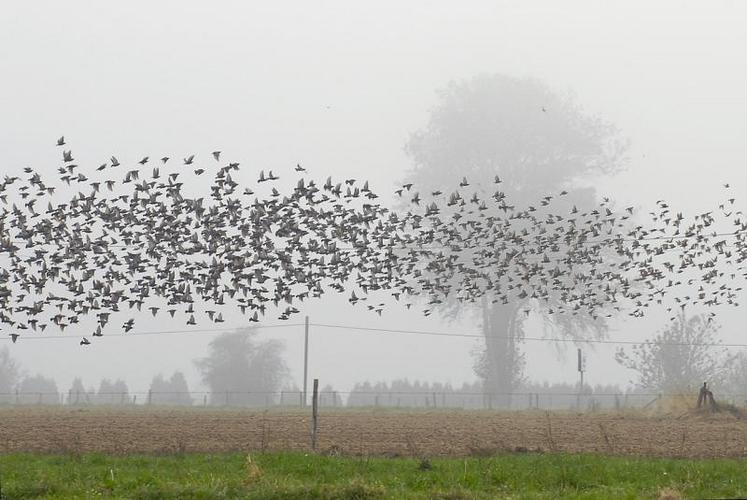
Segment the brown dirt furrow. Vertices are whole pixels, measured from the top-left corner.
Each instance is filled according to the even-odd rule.
[[[747,422],[732,415],[709,415],[584,414],[529,412],[412,411],[329,410],[321,412],[319,422],[319,451],[356,455],[421,456],[454,456],[508,452],[583,452],[622,455],[680,457],[747,457]],[[84,453],[97,452],[121,454],[282,450],[308,451],[310,446],[310,415],[297,411],[267,411],[224,409],[107,408],[97,407],[0,407],[0,452]]]

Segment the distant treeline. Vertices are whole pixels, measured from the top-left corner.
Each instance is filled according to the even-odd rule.
[[[357,383],[350,392],[338,392],[329,384],[319,390],[319,404],[323,407],[372,407],[498,409],[502,408],[519,409],[531,408],[554,409],[582,408],[587,409],[638,407],[650,404],[659,395],[640,390],[624,389],[617,385],[585,385],[580,394],[576,384],[560,383],[528,383],[512,394],[488,394],[480,381],[465,383],[457,387],[447,384],[399,379],[391,382]],[[303,393],[297,386],[287,387],[280,392],[238,393],[229,391],[217,393],[190,393],[185,377],[180,371],[167,378],[160,374],[153,377],[148,393],[131,394],[125,381],[102,379],[97,389],[93,387],[86,388],[80,378],[76,378],[67,392],[60,393],[54,380],[39,375],[23,378],[13,390],[7,390],[0,395],[0,402],[22,404],[120,405],[126,404],[181,405],[205,405],[262,407],[277,406],[296,407],[303,404]]]
[[[92,388],[86,390],[80,378],[74,380],[72,386],[66,395],[67,404],[98,404],[107,405],[130,404],[187,405],[193,405],[193,400],[183,373],[176,371],[168,380],[161,374],[154,376],[147,394],[136,394],[130,395],[127,384],[121,380],[112,382],[107,379],[102,380],[97,391]]]
[[[510,394],[490,394],[485,391],[482,382],[465,383],[456,388],[449,384],[433,383],[400,379],[390,383],[382,382],[373,383],[368,382],[358,383],[354,386],[347,399],[347,406],[353,407],[372,406],[430,408],[510,408],[514,409],[529,408],[561,409],[566,408],[607,408],[645,405],[659,395],[640,390],[624,389],[617,385],[585,385],[581,392],[577,384],[557,383],[529,383]]]
[[[150,404],[169,405],[193,405],[193,399],[184,376],[181,372],[175,372],[168,380],[161,374],[156,375],[152,380],[148,394],[131,394],[126,382],[120,379],[113,381],[106,379],[101,380],[97,389],[93,387],[85,388],[81,378],[75,378],[70,388],[64,393],[60,392],[56,383],[53,379],[39,375],[23,377],[15,386],[0,383],[3,387],[0,396],[0,403],[13,404],[57,404],[90,405]]]

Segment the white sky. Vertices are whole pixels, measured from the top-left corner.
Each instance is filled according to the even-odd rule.
[[[320,179],[330,175],[369,179],[374,190],[389,194],[410,164],[402,149],[409,133],[424,125],[438,89],[451,80],[495,72],[540,78],[557,91],[573,91],[585,109],[617,124],[632,143],[630,168],[615,178],[599,180],[600,191],[623,203],[648,206],[661,197],[689,212],[712,206],[723,194],[721,184],[729,181],[738,200],[747,200],[746,166],[747,66],[747,3],[735,1],[515,2],[380,1],[365,8],[358,2],[125,1],[4,1],[0,15],[0,145],[3,175],[19,172],[26,165],[52,173],[59,160],[53,141],[63,133],[80,161],[96,165],[113,154],[126,161],[166,154],[180,157],[222,149],[226,158],[242,162],[249,182],[260,167],[284,174],[299,162]],[[345,391],[356,381],[404,378],[457,383],[474,380],[469,353],[475,343],[464,339],[369,334],[312,330],[310,375]],[[133,390],[147,390],[152,374],[182,369],[194,390],[200,388],[191,360],[203,354],[211,335],[163,336],[106,339],[85,350],[69,339],[19,342],[11,350],[28,372],[54,376],[65,391],[74,375],[82,376],[86,385],[97,385],[101,377],[124,378]],[[471,317],[454,324],[395,309],[380,317],[332,298],[307,305],[312,322],[465,332],[479,329]],[[552,348],[527,343],[529,378],[576,381],[574,356],[558,361]],[[599,349],[589,358],[587,381],[626,383],[630,375],[612,361],[612,349]],[[286,339],[288,364],[300,386],[302,359],[302,328],[266,330],[263,336]],[[661,319],[620,322],[610,334],[625,339],[641,339],[661,326]],[[744,340],[740,310],[723,310],[724,341]],[[179,329],[161,317],[137,323],[140,330]],[[241,325],[241,315],[234,315],[223,326]],[[528,334],[542,334],[537,324]]]

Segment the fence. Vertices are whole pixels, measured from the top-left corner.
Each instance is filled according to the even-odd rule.
[[[658,405],[669,398],[683,395],[648,393],[586,393],[582,394],[566,392],[523,392],[492,394],[476,392],[416,391],[319,391],[318,405],[323,408],[418,408],[422,409],[511,410],[539,409],[546,410],[591,410],[637,408],[646,408]],[[0,405],[119,405],[260,408],[296,408],[306,406],[303,391],[253,391],[221,391],[159,392],[153,391],[97,393],[71,390],[67,393],[47,392],[16,392],[0,394]],[[717,397],[718,401],[741,405],[747,404],[747,394],[722,394]]]

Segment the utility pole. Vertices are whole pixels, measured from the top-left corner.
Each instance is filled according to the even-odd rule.
[[[584,373],[583,358],[581,348],[577,348],[578,360],[578,371],[580,375],[580,381],[579,388],[577,405],[580,410],[581,395],[583,391],[584,381]]]
[[[305,331],[304,354],[304,364],[303,387],[303,401],[302,406],[306,407],[307,403],[307,388],[308,366],[308,351],[309,329],[309,317],[305,315]]]

